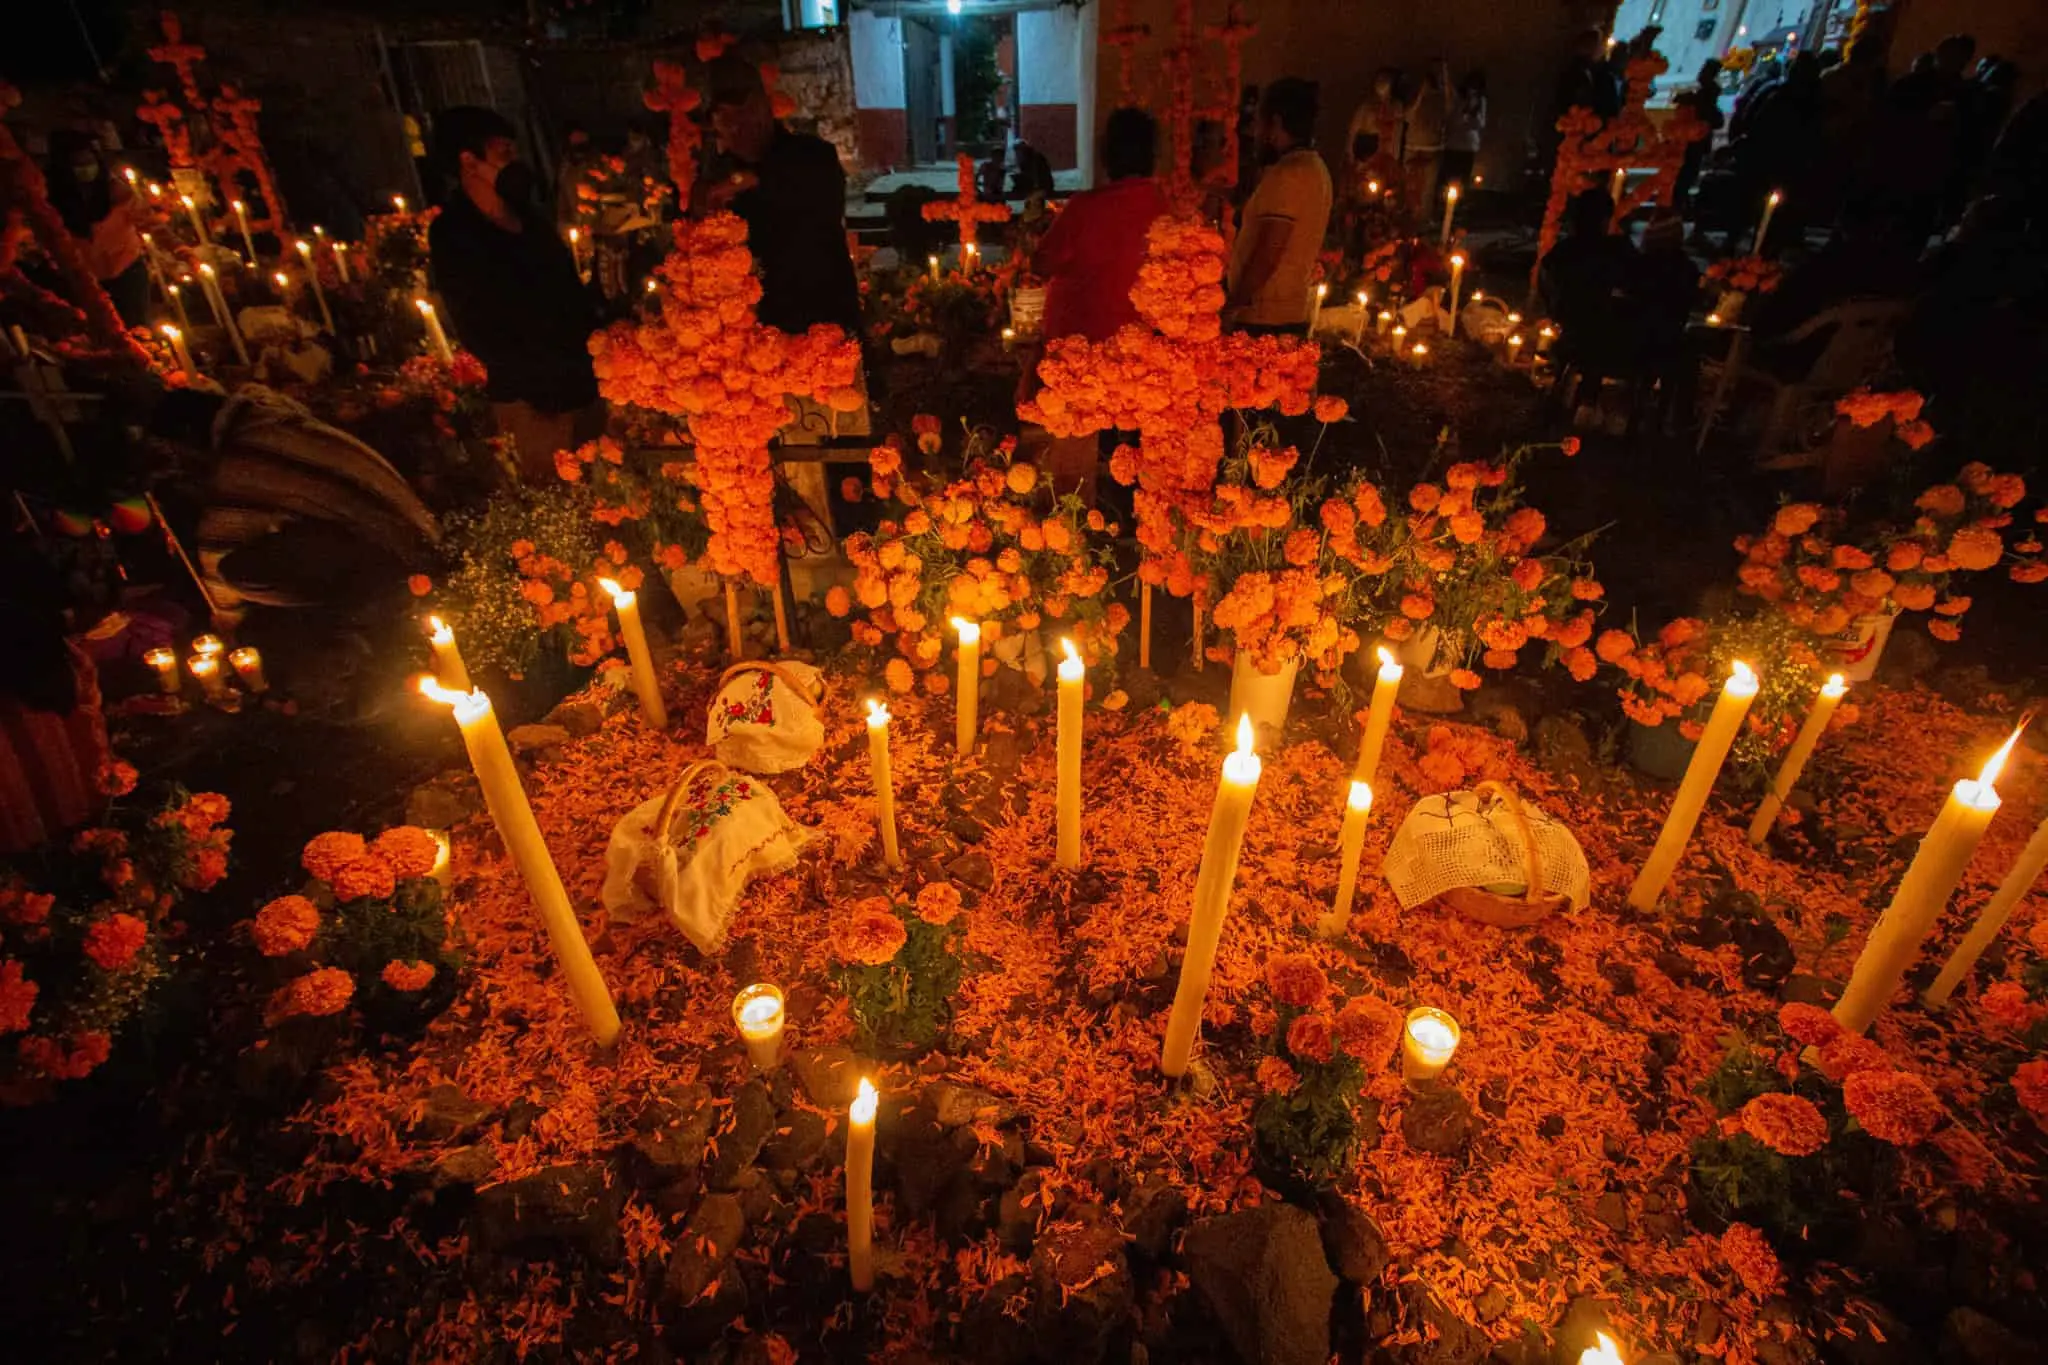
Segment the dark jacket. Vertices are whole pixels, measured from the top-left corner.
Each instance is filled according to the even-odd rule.
[[[835,323],[857,337],[862,323],[859,290],[844,234],[845,178],[834,147],[824,139],[779,128],[759,163],[742,167],[757,177],[757,184],[732,199],[731,209],[748,223],[750,245],[764,290],[757,312],[760,322],[786,332],[800,333],[817,323]]]
[[[568,247],[545,219],[531,212],[521,212],[522,231],[510,233],[490,220],[459,188],[429,230],[431,272],[462,346],[478,357],[488,370],[487,395],[492,402],[526,402],[544,413],[562,413],[589,406],[598,396],[587,340],[599,322],[590,294],[583,286]]]

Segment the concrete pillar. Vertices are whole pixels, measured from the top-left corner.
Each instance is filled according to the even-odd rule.
[[[1080,15],[1074,9],[1064,8],[1024,11],[1016,15],[1020,137],[1046,156],[1054,169],[1073,169],[1079,165],[1081,136],[1077,127],[1082,84]]]
[[[866,10],[854,10],[849,16],[849,47],[854,80],[854,105],[861,162],[866,169],[876,171],[909,164],[910,156],[903,53],[903,20],[899,17],[878,15]]]

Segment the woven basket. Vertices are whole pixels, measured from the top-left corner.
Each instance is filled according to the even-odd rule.
[[[1506,896],[1475,887],[1456,887],[1445,890],[1438,899],[1465,917],[1496,927],[1515,928],[1532,925],[1569,904],[1569,898],[1561,893],[1544,894],[1541,855],[1518,794],[1502,783],[1490,781],[1477,784],[1475,792],[1494,795],[1506,805],[1520,835],[1526,859],[1526,890],[1521,898]]]
[[[725,685],[737,677],[750,672],[768,672],[783,682],[789,689],[814,710],[818,708],[825,696],[826,686],[822,672],[814,688],[778,661],[759,659],[739,662],[729,667],[720,675],[715,691],[722,691]]]

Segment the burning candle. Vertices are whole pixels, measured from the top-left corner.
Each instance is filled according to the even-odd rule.
[[[1429,352],[1426,343],[1418,341],[1411,348],[1409,353],[1412,367],[1418,371],[1424,368]]]
[[[1524,344],[1524,339],[1519,332],[1508,335],[1506,342],[1506,363],[1510,369],[1517,365],[1521,349]]]
[[[1936,980],[1922,997],[1929,1006],[1943,1006],[1959,983],[1971,971],[1982,954],[2002,928],[2014,908],[2048,866],[2048,820],[2043,820]]]
[[[1014,328],[1007,326],[1001,329],[1001,338],[1003,349],[1007,352],[1013,348],[1016,334]]]
[[[302,239],[295,241],[295,248],[305,265],[307,275],[324,327],[329,334],[333,334],[336,330],[312,256],[312,244]]]
[[[1818,694],[1749,827],[1748,838],[1752,845],[1761,845],[1771,828],[1847,689],[1842,674],[1832,674]]]
[[[414,302],[422,317],[435,353],[444,364],[453,364],[454,355],[432,302],[420,297]],[[650,277],[649,284],[651,293],[654,282]]]
[[[202,262],[197,268],[218,322],[227,332],[240,365],[246,368],[250,363],[242,335],[230,311],[220,290],[216,274],[211,264]]]
[[[152,234],[142,231],[139,236],[144,248],[144,258],[151,281],[155,284],[160,293],[165,293],[167,284],[161,268]],[[189,329],[189,321],[183,324]]]
[[[1319,282],[1315,285],[1308,326],[1308,333],[1313,337],[1320,320],[1320,315],[1328,293],[1328,285],[1324,282]]]
[[[1402,1035],[1402,1066],[1404,1078],[1412,1088],[1418,1088],[1438,1078],[1452,1060],[1461,1038],[1461,1029],[1453,1017],[1440,1009],[1424,1006],[1412,1010],[1407,1016]]]
[[[198,373],[183,339],[183,331],[177,326],[166,323],[160,325],[159,330],[169,344],[177,367],[189,375]]]
[[[174,283],[166,282],[163,287],[165,293],[178,317],[178,327],[183,331],[188,332],[192,329],[180,286]]]
[[[1454,253],[1449,257],[1450,275],[1447,298],[1449,321],[1446,330],[1446,337],[1453,337],[1457,334],[1459,298],[1462,275],[1467,260],[1462,253]]]
[[[1375,335],[1382,337],[1387,335],[1394,323],[1394,313],[1389,309],[1383,308],[1377,313],[1375,320]]]
[[[1460,193],[1460,186],[1455,181],[1445,188],[1445,203],[1439,238],[1440,244],[1448,244],[1451,238],[1454,216]]]
[[[1579,1359],[1579,1365],[1626,1365],[1613,1339],[1604,1332],[1595,1331],[1596,1344],[1583,1350]]]
[[[160,200],[163,193],[163,186],[157,182],[152,181],[147,183],[145,187],[152,200]]]
[[[1613,174],[1611,186],[1611,197],[1618,210],[1622,205],[1627,179],[1627,169],[1622,167],[1617,167]]]
[[[1199,1027],[1246,828],[1261,772],[1261,762],[1253,749],[1254,730],[1247,712],[1239,717],[1236,750],[1225,759],[1197,879],[1189,926],[1188,940],[1162,1050],[1161,1069],[1169,1078],[1184,1076]]]
[[[337,274],[338,282],[344,285],[352,284],[352,278],[347,264],[346,251],[346,244],[338,241],[332,244],[332,252]]]
[[[192,642],[192,648],[195,654],[210,656],[219,656],[225,652],[226,646],[218,636],[209,633],[196,637]]]
[[[853,1289],[865,1293],[873,1287],[872,1224],[872,1174],[878,1094],[869,1080],[863,1076],[858,1083],[857,1096],[849,1107],[846,1164],[849,1271]]]
[[[1375,777],[1404,670],[1391,651],[1382,645],[1376,649],[1380,662],[1361,739],[1359,754],[1352,776],[1353,783],[1369,783]]]
[[[1140,580],[1140,623],[1138,643],[1139,667],[1150,670],[1150,654],[1152,619],[1152,584]]]
[[[1367,782],[1354,780],[1350,785],[1347,803],[1339,838],[1340,867],[1336,897],[1332,910],[1318,922],[1318,934],[1325,939],[1336,939],[1342,935],[1348,924],[1362,852],[1363,839],[1372,803],[1372,790]]]
[[[1958,781],[1923,841],[1889,904],[1871,930],[1833,1013],[1844,1030],[1861,1034],[1886,1005],[1943,909],[2001,803],[1994,783],[2023,728],[2025,721],[1984,764],[1977,778]]]
[[[937,254],[928,255],[928,276],[931,282],[935,284],[940,281],[940,258]]]
[[[256,265],[258,259],[257,250],[254,244],[244,201],[238,198],[230,202],[240,233],[244,242],[249,262],[252,267]]]
[[[563,980],[587,1027],[600,1045],[609,1047],[619,1034],[619,1020],[607,986],[595,963],[518,776],[517,769],[488,697],[481,691],[457,692],[443,688],[430,677],[420,678],[421,693],[451,707],[483,793],[488,812],[533,901],[562,970]]]
[[[181,193],[180,199],[190,218],[194,228],[198,243],[202,245],[211,245],[211,239],[193,196]]]
[[[871,777],[877,800],[877,815],[886,866],[892,868],[901,867],[893,787],[893,780],[888,731],[890,715],[886,705],[871,698],[866,701],[871,763]]]
[[[1363,339],[1370,314],[1368,293],[1360,290],[1355,297],[1359,307],[1359,318],[1354,337],[1354,345],[1362,346]]]
[[[1406,353],[1408,330],[1405,324],[1397,322],[1388,333],[1388,337],[1391,353],[1396,357],[1402,356]]]
[[[395,194],[391,197],[396,215],[403,216],[407,213],[407,201],[403,195]]]
[[[1546,323],[1539,328],[1536,354],[1541,355],[1547,354],[1555,342],[1558,332],[1555,326]]]
[[[735,998],[733,1006],[734,1021],[744,1041],[750,1062],[757,1071],[775,1070],[780,1065],[786,1018],[785,1003],[782,991],[772,984],[758,983],[742,989]]]
[[[978,726],[978,694],[980,675],[980,624],[953,616],[951,623],[958,633],[957,709],[956,714],[956,750],[959,755],[965,756],[973,752]]]
[[[168,695],[176,695],[180,690],[182,681],[175,652],[171,648],[159,646],[150,649],[142,656],[144,664],[156,672],[159,690]]]
[[[226,698],[228,690],[220,672],[220,658],[215,654],[194,654],[187,659],[187,666],[196,680],[201,684],[204,693],[209,701],[220,702]]]
[[[1628,894],[1628,903],[1639,911],[1653,910],[1687,846],[1728,753],[1738,735],[1759,686],[1756,674],[1743,661],[1735,661],[1700,737],[1655,846]]]
[[[624,588],[611,578],[600,578],[599,583],[611,596],[626,646],[632,675],[632,684],[647,723],[657,729],[666,729],[667,716],[637,603],[637,594]]]
[[[122,174],[131,189],[136,188],[138,181],[138,174],[133,166],[122,167]]]
[[[1057,808],[1056,856],[1058,866],[1070,869],[1079,867],[1081,856],[1081,763],[1084,666],[1071,640],[1063,638],[1061,643],[1065,656],[1057,668],[1057,752],[1056,756]]]
[[[428,618],[430,644],[437,681],[446,689],[457,692],[470,692],[472,685],[451,627],[436,615]]]
[[[436,859],[428,875],[442,886],[444,892],[452,886],[452,847],[448,834],[444,831],[436,830],[430,832],[437,848]]]
[[[251,693],[259,695],[269,690],[259,650],[250,646],[243,646],[232,651],[227,657],[230,664],[243,684]]]
[[[1776,209],[1782,201],[1781,191],[1773,190],[1767,197],[1756,234],[1753,254],[1762,255],[1769,227]]]
[[[281,270],[273,273],[273,282],[277,288],[282,302],[288,311],[292,311],[293,299],[290,278],[286,272]]]

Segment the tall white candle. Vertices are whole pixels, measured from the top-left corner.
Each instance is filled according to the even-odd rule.
[[[352,284],[352,278],[347,262],[345,243],[337,241],[332,246],[333,257],[337,273],[338,282],[344,285]]]
[[[1078,867],[1081,859],[1081,774],[1084,674],[1084,666],[1071,639],[1061,639],[1065,656],[1057,670],[1057,696],[1056,811],[1057,815],[1056,858],[1058,866],[1069,869]]]
[[[187,211],[194,228],[198,243],[202,245],[211,245],[211,238],[194,198],[188,194],[183,194],[179,198]]]
[[[1944,1005],[1960,982],[1972,969],[2006,922],[2012,911],[2048,867],[2048,820],[2043,820],[1996,891],[1923,998],[1928,1005],[1936,1007]]]
[[[1458,314],[1460,290],[1466,259],[1462,253],[1455,253],[1450,256],[1450,276],[1448,290],[1448,321],[1446,329],[1446,337],[1455,337],[1458,329]]]
[[[1361,740],[1359,755],[1352,776],[1354,782],[1370,783],[1376,775],[1404,670],[1390,650],[1382,645],[1376,650],[1380,662]]]
[[[174,361],[179,369],[191,376],[198,373],[179,327],[168,323],[160,325],[159,329],[171,348]]]
[[[425,323],[434,352],[443,363],[452,365],[454,357],[449,342],[433,304],[422,297],[414,302]]]
[[[242,335],[220,289],[214,269],[211,264],[202,262],[198,267],[199,274],[217,318],[229,337],[240,365],[246,368],[251,364]]]
[[[667,725],[666,711],[637,604],[637,594],[608,578],[600,578],[599,583],[610,595],[620,623],[620,632],[626,644],[634,690],[647,723],[657,729],[665,729]]]
[[[1359,291],[1355,297],[1359,307],[1359,317],[1354,336],[1354,345],[1361,346],[1370,314],[1369,303],[1369,294],[1365,291]]]
[[[956,715],[956,750],[962,757],[970,754],[974,749],[978,727],[978,693],[980,677],[980,650],[981,628],[979,624],[954,616],[951,621],[958,634],[957,706]]]
[[[189,332],[192,328],[180,285],[167,282],[164,286],[164,291],[178,317],[178,325],[182,331]]]
[[[886,705],[871,698],[866,701],[871,763],[871,777],[877,800],[877,814],[886,867],[896,868],[901,866],[893,786],[893,777],[888,728],[890,714]]]
[[[258,263],[258,256],[251,232],[244,201],[235,198],[232,202],[232,207],[247,254],[249,263],[252,268]]]
[[[1253,748],[1254,732],[1248,713],[1240,715],[1236,749],[1225,760],[1197,877],[1186,948],[1162,1050],[1161,1069],[1170,1079],[1185,1075],[1199,1028],[1244,837],[1262,766]]]
[[[444,688],[456,692],[472,691],[472,684],[452,628],[437,616],[430,616],[428,620],[430,645],[434,661],[437,680]]]
[[[864,1077],[859,1080],[857,1095],[849,1108],[846,1165],[849,1272],[853,1290],[865,1293],[873,1287],[872,1217],[872,1175],[878,1095],[870,1081]]]
[[[1748,830],[1749,843],[1759,846],[1768,834],[1847,689],[1842,674],[1832,675],[1819,692],[1792,745],[1788,750]]]
[[[1759,686],[1757,676],[1744,662],[1736,661],[1699,739],[1658,840],[1628,894],[1628,904],[1642,912],[1654,909],[1690,840],[1727,755],[1738,735]]]
[[[300,238],[295,244],[295,248],[304,263],[308,279],[326,331],[333,335],[336,329],[324,293],[312,254],[312,244]]]
[[[2019,735],[2017,730],[1983,766],[1977,778],[1957,781],[1886,908],[1873,926],[1833,1012],[1838,1023],[1848,1032],[1861,1033],[1883,1011],[1960,879],[2001,803],[1994,783]]]
[[[1773,190],[1767,198],[1758,227],[1752,254],[1763,255],[1768,230],[1776,209],[1782,201],[1781,191]]]
[[[1345,813],[1340,828],[1339,847],[1340,861],[1338,887],[1333,908],[1318,922],[1318,933],[1327,940],[1341,937],[1348,924],[1353,901],[1364,836],[1373,798],[1370,784],[1355,779],[1350,785]]]
[[[1460,186],[1454,182],[1445,189],[1445,203],[1439,239],[1440,245],[1447,245],[1451,239],[1454,217],[1460,194]]]

